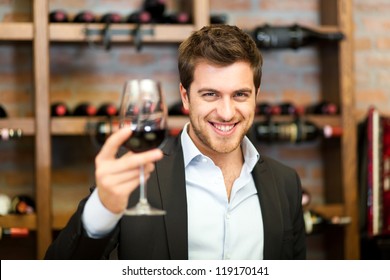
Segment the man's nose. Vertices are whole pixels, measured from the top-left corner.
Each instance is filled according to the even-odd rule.
[[[229,98],[223,98],[219,103],[217,109],[218,114],[224,121],[228,121],[232,120],[235,114],[235,106],[234,101]]]

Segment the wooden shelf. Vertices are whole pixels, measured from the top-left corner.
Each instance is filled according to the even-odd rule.
[[[50,175],[52,166],[51,161],[51,136],[84,135],[93,132],[94,124],[108,119],[99,117],[93,118],[51,118],[49,114],[50,100],[50,44],[54,42],[59,43],[78,43],[99,42],[103,40],[105,24],[48,23],[49,0],[34,0],[32,11],[34,22],[0,23],[0,41],[32,41],[34,62],[34,118],[9,118],[0,120],[0,127],[22,129],[24,135],[35,137],[35,190],[37,201],[37,215],[14,215],[0,216],[0,227],[26,227],[37,230],[37,259],[43,258],[45,252],[52,240],[52,229],[60,229],[64,227],[72,213],[53,212],[52,201],[52,189]],[[321,26],[307,26],[323,33],[343,33],[346,39],[334,46],[330,45],[320,49],[321,90],[323,97],[340,105],[341,116],[320,116],[308,115],[303,117],[319,126],[330,125],[344,128],[341,140],[328,143],[322,154],[325,165],[324,172],[325,204],[310,207],[325,217],[336,216],[349,216],[352,221],[338,238],[328,236],[336,241],[342,241],[339,247],[342,259],[359,259],[359,233],[358,216],[356,140],[356,117],[354,112],[353,65],[353,35],[352,0],[322,0],[319,5]],[[208,24],[210,7],[209,0],[192,0],[192,7],[194,24],[183,25],[153,24],[141,26],[141,43],[180,43],[192,32]],[[109,26],[111,43],[134,43],[133,32],[136,25],[130,24],[113,24]],[[169,117],[168,126],[172,129],[181,129],[188,121],[188,117]],[[274,121],[291,121],[293,117],[285,116],[274,116]],[[263,121],[265,117],[256,117],[255,121]]]
[[[340,217],[345,216],[345,210],[342,204],[324,204],[322,205],[315,205],[308,207],[312,210],[326,218],[331,218],[336,216]],[[52,224],[53,230],[59,230],[63,228],[67,223],[74,212],[73,211],[71,212],[64,212],[54,213],[53,218],[53,222]]]
[[[97,23],[90,24],[76,23],[49,23],[50,40],[54,42],[91,42],[102,41],[104,32],[106,25]],[[189,24],[146,24],[141,26],[142,42],[149,43],[179,43],[189,36],[190,33],[196,30],[196,26]],[[109,28],[111,35],[110,42],[133,42],[134,40],[133,33],[137,26],[133,24],[111,24]],[[311,29],[324,34],[341,32],[337,26],[310,26]],[[91,35],[87,35],[88,32]]]
[[[51,131],[52,135],[83,135],[93,133],[94,125],[98,122],[103,122],[101,121],[109,122],[108,118],[100,117],[56,117],[51,119]],[[311,121],[321,127],[325,125],[329,125],[337,127],[341,127],[341,120],[340,116],[325,116],[307,115],[302,117],[305,120]],[[188,117],[184,116],[170,116],[168,120],[168,127],[175,130],[180,129],[189,121]],[[279,121],[284,121],[288,122],[293,120],[293,116],[274,116],[272,120]],[[265,120],[265,117],[256,116],[255,121],[261,121]],[[116,117],[112,121],[117,122]]]
[[[310,25],[304,25],[304,26],[309,28],[317,32],[324,34],[342,33],[342,31],[338,26],[328,25],[322,25],[318,26]]]
[[[341,216],[345,216],[345,210],[343,204],[325,204],[321,205],[314,205],[309,207],[310,210],[312,210],[317,213],[324,217],[329,219],[336,216],[341,217]]]
[[[55,117],[51,119],[51,135],[83,135],[89,133],[94,124],[103,121],[109,122],[108,118],[102,117]],[[0,119],[0,128],[6,127],[15,129],[19,128],[23,130],[23,135],[34,135],[35,131],[34,125],[35,123],[33,118],[12,118],[8,119]],[[325,116],[307,115],[302,118],[311,121],[321,127],[325,125],[329,125],[339,127],[341,126],[341,120],[340,116]],[[182,128],[189,120],[186,116],[170,116],[168,120],[168,128],[175,129]],[[274,116],[272,120],[279,121],[292,121],[294,117],[288,116]],[[265,117],[256,116],[255,121],[264,121]]]
[[[37,226],[37,218],[35,214],[22,215],[10,214],[11,215],[0,216],[0,227],[8,228],[15,227],[24,227],[28,228],[32,230],[36,230]]]
[[[8,228],[13,227],[25,227],[32,230],[36,230],[36,223],[37,217],[33,214],[31,215],[12,215],[0,216],[0,227]],[[344,208],[342,204],[331,204],[327,205],[326,204],[322,205],[314,205],[309,208],[327,218],[331,218],[335,216],[345,216]],[[61,212],[53,214],[52,225],[53,230],[58,230],[62,229],[66,225],[73,213],[74,212]]]
[[[17,22],[13,23],[1,23],[0,26],[0,40],[4,40],[10,41],[8,40],[19,41],[30,41],[34,38],[33,35],[33,25],[32,23],[24,22]]]
[[[51,23],[49,26],[50,40],[54,42],[89,42],[102,41],[105,27],[106,28],[105,24],[96,24],[60,23]],[[178,43],[184,40],[195,29],[194,25],[187,24],[183,25],[163,24],[158,25],[149,24],[145,25],[142,25],[140,29],[142,36],[142,42],[151,43]],[[111,24],[109,28],[111,36],[111,42],[133,42],[133,32],[137,26],[133,24]],[[88,31],[91,35],[87,36]]]
[[[31,136],[35,134],[35,120],[32,118],[8,118],[4,119],[0,119],[0,128],[19,129],[23,130],[22,131],[24,136]]]

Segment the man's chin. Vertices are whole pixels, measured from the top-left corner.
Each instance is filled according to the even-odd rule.
[[[236,143],[227,143],[224,141],[220,141],[222,142],[214,143],[213,143],[211,147],[212,147],[214,151],[223,154],[227,154],[236,150],[240,145]]]

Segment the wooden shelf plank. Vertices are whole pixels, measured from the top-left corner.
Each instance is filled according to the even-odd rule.
[[[32,40],[33,38],[33,24],[29,22],[6,22],[0,24],[0,40],[16,40],[14,41],[21,40],[19,41],[28,40]]]
[[[94,126],[97,122],[104,121],[109,121],[103,117],[56,117],[51,119],[51,134],[59,136],[60,135],[85,135],[90,133],[94,133]]]
[[[0,227],[8,228],[15,227],[25,227],[34,230],[37,228],[37,218],[35,214],[23,215],[9,214],[11,215],[0,216]]]
[[[26,136],[30,136],[35,134],[35,122],[33,118],[7,118],[5,119],[0,119],[0,128],[18,129],[22,129],[23,135]]]
[[[69,42],[89,42],[102,41],[103,37],[102,35],[106,25],[97,23],[91,24],[67,23],[51,23],[49,25],[50,41]],[[183,25],[165,24],[156,25],[148,24],[141,26],[142,38],[142,42],[155,43],[179,43],[189,36],[191,32],[195,29],[193,25],[187,24]],[[111,37],[111,42],[133,42],[133,36],[131,33],[137,26],[133,24],[112,24],[110,27]],[[87,37],[87,30],[92,33]]]
[[[67,42],[91,42],[102,41],[105,25],[98,23],[89,24],[77,23],[50,23],[49,25],[50,41]],[[188,37],[196,28],[194,25],[188,24],[156,24],[146,24],[141,26],[141,31],[145,33],[142,36],[142,41],[149,43],[179,43]],[[110,24],[110,30],[112,34],[111,41],[114,42],[133,42],[133,35],[130,34],[137,26],[133,24]],[[340,29],[336,26],[311,26],[309,27],[323,34],[340,32]],[[92,33],[87,37],[87,30]]]
[[[338,26],[328,25],[320,25],[316,26],[312,25],[304,25],[304,26],[309,28],[320,33],[326,34],[335,33],[342,33],[342,31]]]
[[[346,215],[345,212],[345,207],[341,204],[324,204],[322,205],[314,205],[309,207],[309,209],[321,215],[326,218],[330,219],[333,217],[341,217]]]
[[[58,117],[54,118],[51,118],[51,135],[83,135],[94,131],[90,131],[87,129],[93,129],[94,124],[100,121],[109,121],[103,117]],[[3,128],[22,129],[23,135],[28,136],[34,135],[35,131],[34,122],[35,124],[34,118],[9,118],[9,119],[0,119],[0,128]],[[303,117],[304,119],[311,121],[321,126],[326,125],[337,126],[341,126],[341,120],[339,116],[322,116],[308,115]],[[182,128],[189,120],[184,116],[171,116],[168,120],[168,127],[174,129]],[[276,121],[292,121],[292,116],[276,116],[272,118]],[[265,120],[265,117],[257,116],[254,121],[261,121]]]
[[[0,216],[0,227],[8,228],[13,227],[26,227],[35,231],[36,227],[36,215],[7,215],[5,216]],[[337,216],[341,217],[345,215],[344,205],[340,204],[326,204],[322,205],[314,205],[309,208],[327,218],[331,218]],[[69,220],[73,213],[74,212],[59,212],[55,213],[52,221],[52,228],[55,230],[59,230],[63,228]]]
[[[100,117],[57,117],[51,119],[51,131],[52,135],[83,135],[91,133],[94,133],[94,126],[97,122],[101,121],[105,121],[109,122],[108,118]],[[341,121],[340,116],[323,116],[307,115],[302,118],[311,121],[320,126],[329,125],[338,127],[341,125]],[[188,117],[184,116],[170,116],[168,119],[168,127],[171,129],[180,129],[189,121]],[[276,121],[292,121],[294,117],[288,116],[276,116],[272,118]],[[255,118],[255,122],[265,120],[265,117],[259,116]],[[118,120],[114,120],[114,122]]]
[[[343,205],[341,204],[324,204],[322,205],[314,205],[309,207],[311,211],[312,210],[326,218],[332,219],[330,218],[334,217],[341,217],[345,216],[345,210]],[[74,212],[56,212],[58,213],[54,213],[53,218],[52,226],[54,230],[60,230],[66,225],[73,213]]]

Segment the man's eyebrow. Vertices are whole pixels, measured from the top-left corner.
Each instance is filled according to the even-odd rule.
[[[233,92],[252,92],[252,89],[250,88],[240,88],[242,89],[238,89]]]
[[[201,88],[196,92],[200,93],[205,92],[220,92],[218,90],[211,88]]]
[[[219,90],[212,88],[202,88],[197,91],[198,93],[207,92],[220,92]],[[234,90],[233,92],[252,92],[252,89],[250,88],[244,87],[246,88],[242,88]]]

